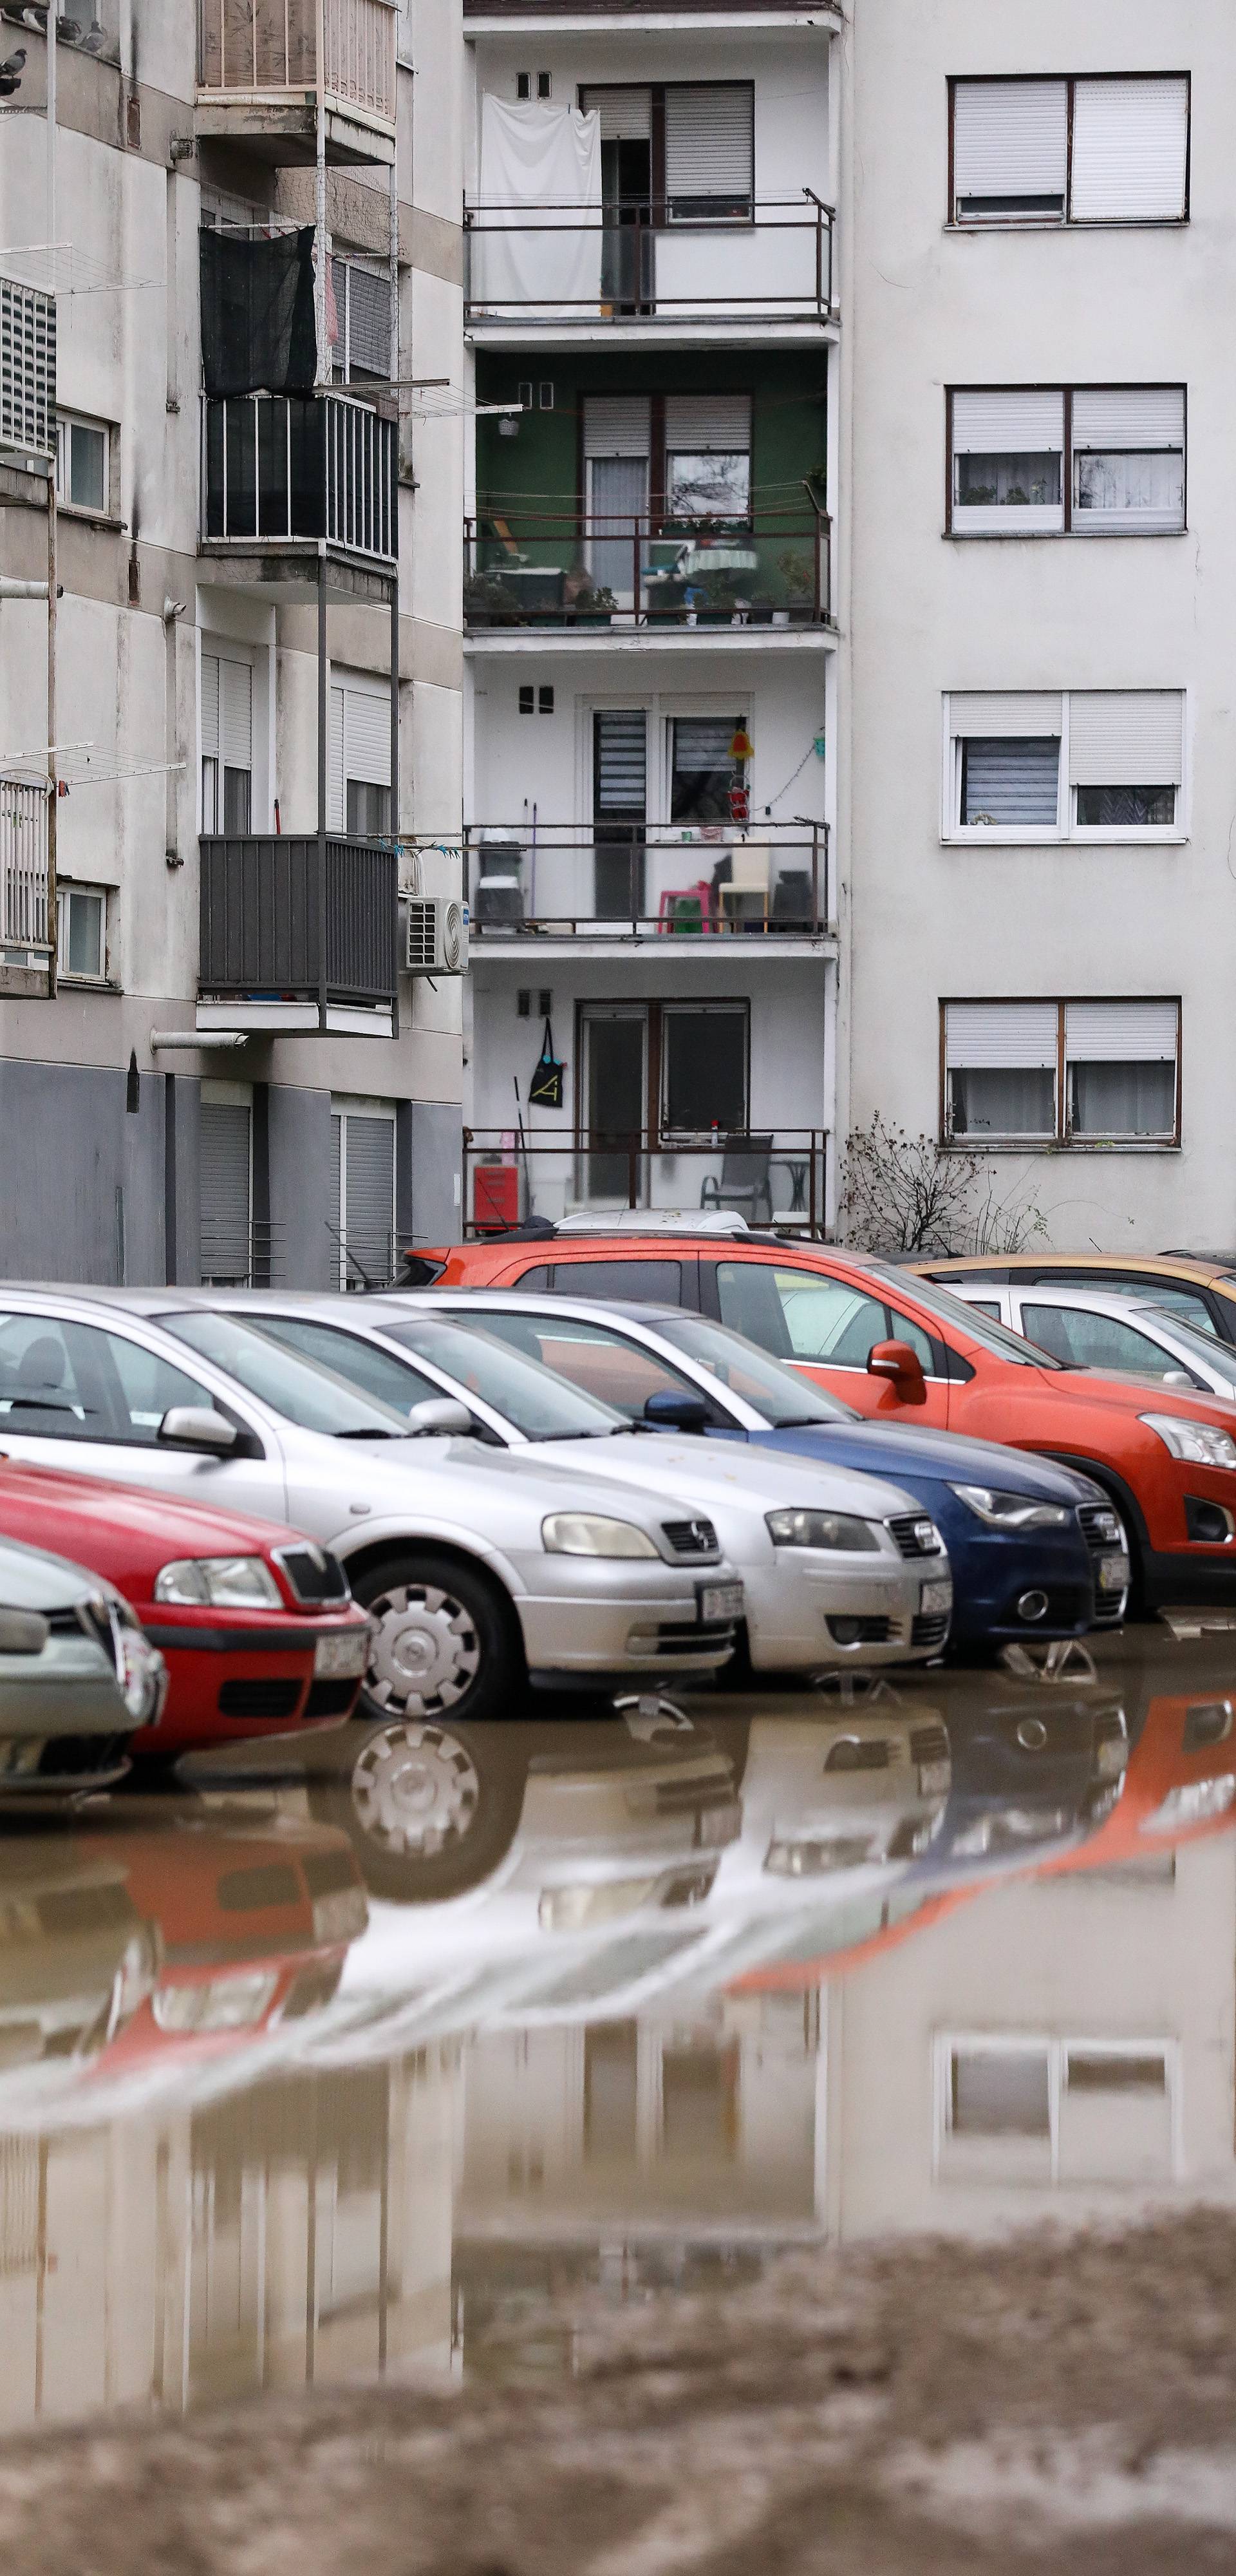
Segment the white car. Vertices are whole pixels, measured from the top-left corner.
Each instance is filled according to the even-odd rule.
[[[636,1489],[690,1496],[694,1510],[706,1514],[744,1585],[747,1648],[755,1673],[811,1672],[836,1664],[917,1661],[942,1650],[953,1605],[951,1576],[944,1544],[929,1514],[898,1486],[864,1473],[808,1462],[756,1446],[634,1432],[624,1416],[508,1347],[473,1323],[434,1309],[433,1299],[296,1297],[281,1291],[202,1291],[214,1314],[242,1313],[285,1348],[320,1364],[402,1415],[444,1396],[463,1404],[483,1436],[503,1443],[512,1462],[534,1463],[554,1479],[597,1473]]]
[[[1068,1365],[1103,1374],[1136,1375],[1189,1391],[1211,1393],[1236,1403],[1236,1350],[1179,1315],[1156,1306],[1149,1294],[1046,1284],[998,1284],[966,1277],[947,1281],[952,1293]]]
[[[414,1425],[252,1329],[240,1314],[216,1314],[189,1291],[6,1290],[0,1310],[0,1446],[14,1458],[114,1479],[290,1523],[323,1543],[345,1564],[355,1594],[374,1618],[371,1661],[359,1712],[374,1717],[511,1714],[524,1679],[550,1687],[619,1688],[638,1678],[708,1676],[731,1653],[743,1593],[710,1525],[685,1500],[597,1474],[560,1477],[543,1463],[448,1435],[462,1418],[457,1406]]]

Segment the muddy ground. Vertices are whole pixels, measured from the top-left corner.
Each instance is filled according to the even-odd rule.
[[[14,2440],[0,2447],[0,2566],[8,2576],[593,2576],[861,2576],[1006,2576],[1010,2566],[1102,2576],[1188,2576],[1236,2564],[1236,2218],[1201,2211],[1115,2239],[1029,2235],[990,2248],[908,2242],[785,2260],[755,2286],[700,2300],[668,2296],[617,2313],[586,2297],[573,2306],[580,2374],[566,2385],[500,2384],[462,2393],[388,2384],[265,2398],[183,2421],[128,2421]]]

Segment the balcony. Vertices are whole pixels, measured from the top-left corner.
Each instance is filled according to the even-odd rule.
[[[289,1033],[325,1029],[342,1034],[392,1035],[397,990],[398,858],[394,849],[358,839],[331,836],[326,840],[324,884],[316,835],[275,837],[202,837],[200,848],[200,942],[197,1026]]]
[[[533,1214],[557,1217],[576,1210],[637,1209],[688,1214],[710,1208],[740,1212],[753,1224],[773,1224],[788,1233],[819,1240],[824,1234],[828,1130],[788,1128],[741,1136],[681,1136],[644,1132],[625,1136],[582,1128],[573,1135],[515,1137],[509,1130],[464,1130],[465,1233],[483,1235]]]
[[[56,449],[56,302],[54,296],[7,276],[0,276],[0,461],[48,477]]]
[[[324,539],[334,566],[334,584],[360,596],[386,596],[398,549],[397,423],[371,405],[336,393],[310,396],[258,394],[204,399],[202,407],[201,552],[241,568],[249,579],[316,586],[319,543]]]
[[[318,0],[199,0],[199,62],[195,122],[197,136],[239,143],[275,165],[311,163],[315,156]],[[393,0],[321,0],[324,35],[323,96],[326,159],[332,163],[393,163],[395,155],[397,11]]]
[[[827,826],[753,825],[749,834],[716,825],[658,826],[609,823],[586,835],[578,827],[473,825],[464,833],[471,941],[487,953],[511,955],[526,972],[558,944],[611,954],[615,943],[673,941],[673,962],[689,973],[693,965],[714,962],[737,940],[771,945],[831,942]]]
[[[49,796],[46,784],[33,779],[0,776],[0,992],[13,996],[43,997],[47,994],[51,957],[49,922]]]
[[[673,208],[617,200],[584,206],[475,203],[465,208],[466,277],[465,319],[475,337],[518,345],[524,340],[664,336],[675,329],[690,340],[765,338],[770,324],[799,326],[817,332],[833,319],[833,210],[806,187],[794,197],[747,202],[732,218],[675,219]]]
[[[609,643],[631,628],[655,629],[666,642],[695,643],[709,630],[709,639],[751,645],[757,638],[787,644],[831,624],[831,522],[804,485],[805,501],[793,509],[756,515],[743,526],[669,530],[661,518],[583,518],[577,513],[503,515],[495,510],[465,522],[464,625],[471,634],[534,635],[539,643],[556,631],[581,644]]]

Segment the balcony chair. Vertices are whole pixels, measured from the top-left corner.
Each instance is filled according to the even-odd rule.
[[[663,889],[658,906],[658,930],[698,934],[715,930],[712,886],[708,880],[701,880],[689,887],[681,889]]]
[[[782,870],[773,887],[772,918],[774,926],[807,928],[814,926],[810,870]]]
[[[701,1208],[727,1208],[759,1222],[762,1209],[764,1222],[771,1222],[772,1208],[770,1169],[773,1138],[771,1134],[731,1134],[722,1140],[722,1170],[719,1178],[711,1174],[704,1176],[700,1199]]]
[[[733,845],[728,879],[717,887],[717,899],[723,927],[767,927],[768,919],[771,869],[771,853],[767,845],[742,843]],[[748,911],[745,907],[753,898],[756,909]]]

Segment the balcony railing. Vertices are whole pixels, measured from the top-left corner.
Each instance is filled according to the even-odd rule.
[[[743,525],[689,527],[650,517],[582,517],[575,512],[537,514],[496,506],[465,523],[464,621],[467,628],[567,627],[581,631],[634,624],[697,628],[782,628],[831,622],[831,522],[808,491],[806,501],[782,512],[760,513]]]
[[[706,201],[693,197],[656,205],[632,199],[595,204],[533,206],[479,201],[465,208],[466,317],[473,324],[629,325],[723,319],[749,323],[783,319],[824,323],[832,316],[832,210],[806,187],[795,196],[758,201],[740,197],[700,212]]]
[[[327,1002],[342,1007],[392,1007],[396,993],[398,913],[398,855],[392,848],[332,835],[326,843],[325,974],[316,836],[201,838],[199,994],[223,1000],[317,1002],[324,980]]]
[[[326,539],[329,546],[389,565],[396,561],[398,544],[397,424],[367,403],[336,394],[310,396],[257,394],[204,400],[202,426],[202,530],[206,540],[244,543]]]
[[[620,1134],[591,1129],[551,1136],[495,1130],[465,1130],[465,1232],[482,1235],[534,1214],[556,1219],[577,1208],[690,1212],[731,1209],[755,1225],[768,1224],[818,1240],[824,1232],[828,1130],[779,1128],[745,1135]]]
[[[821,937],[829,928],[828,826],[753,824],[748,834],[718,824],[671,826],[607,822],[585,835],[578,827],[527,824],[469,826],[464,835],[472,939],[489,946],[546,937],[699,938]]]
[[[45,783],[0,776],[0,947],[50,952],[49,909],[49,794]]]
[[[50,463],[56,451],[56,301],[52,295],[7,276],[0,276],[0,455],[40,457]]]
[[[199,0],[199,91],[226,95],[239,93],[276,102],[288,93],[313,93],[317,85],[316,0]],[[328,101],[337,101],[386,123],[394,123],[396,90],[396,12],[390,0],[324,0],[325,53],[324,86]]]

